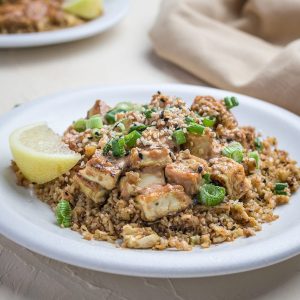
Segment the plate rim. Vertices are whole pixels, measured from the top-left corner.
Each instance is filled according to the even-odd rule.
[[[194,269],[190,266],[187,268],[176,268],[168,266],[163,270],[159,267],[149,264],[149,262],[145,263],[149,269],[146,272],[140,265],[138,269],[127,263],[115,264],[108,264],[102,259],[98,265],[94,265],[91,260],[87,263],[87,257],[78,259],[78,257],[70,256],[68,252],[63,252],[55,246],[51,248],[52,253],[49,253],[49,248],[42,245],[30,234],[20,235],[19,231],[9,227],[4,220],[8,219],[9,215],[0,218],[0,232],[9,239],[37,253],[65,263],[81,267],[109,273],[134,276],[142,276],[160,278],[182,278],[205,277],[237,273],[256,269],[268,266],[283,261],[300,253],[300,237],[295,238],[295,234],[300,228],[300,224],[294,228],[285,233],[286,238],[293,238],[288,247],[283,245],[277,248],[271,260],[267,255],[262,255],[260,259],[250,260],[245,264],[238,263],[215,270],[214,268],[203,272]],[[229,93],[253,101],[253,105],[257,104],[271,109],[272,113],[288,116],[291,122],[300,130],[300,118],[296,115],[282,108],[255,98],[225,90],[201,86],[184,84],[156,84],[144,85],[140,84],[122,85],[112,85],[100,85],[66,90],[43,97],[21,105],[13,110],[0,116],[0,127],[2,127],[5,120],[17,112],[26,110],[38,103],[47,102],[56,97],[60,97],[66,95],[71,95],[78,92],[82,93],[93,90],[101,91],[113,89],[116,90],[151,90],[153,91],[167,89],[195,90],[195,94],[201,90],[206,93]],[[272,241],[277,240],[281,240],[281,234],[271,239]],[[131,251],[135,252],[140,250],[117,249],[120,251]],[[186,255],[184,254],[177,256],[185,260]],[[35,225],[29,223],[28,225],[34,230]],[[263,242],[271,245],[269,240]],[[64,237],[59,237],[62,242]],[[55,233],[50,233],[56,237]],[[188,251],[188,256],[192,253]]]
[[[121,3],[119,10],[114,13],[111,17],[104,22],[102,17],[100,16],[95,19],[82,24],[77,26],[50,31],[16,34],[0,34],[0,49],[28,48],[44,46],[51,45],[61,44],[88,38],[101,33],[107,30],[112,27],[118,23],[125,17],[129,10],[129,0],[114,0],[118,3]]]

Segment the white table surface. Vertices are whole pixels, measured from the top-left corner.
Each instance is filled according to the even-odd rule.
[[[204,84],[199,80],[176,67],[160,59],[153,54],[148,36],[148,32],[153,23],[159,7],[160,0],[132,0],[129,14],[118,26],[99,36],[78,42],[62,45],[30,49],[8,50],[0,50],[0,114],[10,110],[16,104],[66,89],[101,84],[146,83],[179,83]],[[245,273],[212,278],[190,279],[149,279],[112,275],[83,269],[64,264],[38,255],[0,236],[0,299],[82,299],[113,300],[147,300],[154,299],[173,300],[194,299],[217,300],[246,300],[250,299],[295,300],[300,298],[300,256],[270,267]],[[0,199],[5,202],[10,199]]]

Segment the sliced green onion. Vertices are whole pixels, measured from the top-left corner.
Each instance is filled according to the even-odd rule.
[[[130,102],[119,102],[115,107],[114,109],[121,109],[127,112],[130,111],[141,111],[143,109],[143,105],[142,107],[141,105]]]
[[[126,130],[124,123],[120,122],[116,124],[118,125],[114,126],[120,130],[120,132],[124,133]]]
[[[187,128],[187,130],[191,133],[202,135],[205,129],[205,127],[199,124],[195,123],[190,123]]]
[[[125,111],[130,111],[134,109],[134,104],[130,102],[119,102],[115,107],[115,109],[121,109]]]
[[[233,152],[231,156],[232,159],[239,163],[241,163],[243,160],[243,152],[238,150],[237,150]]]
[[[257,137],[256,136],[254,143],[255,146],[258,151],[261,152],[263,149],[263,145],[261,140]]]
[[[259,169],[260,163],[260,159],[259,155],[257,151],[252,151],[254,152],[251,152],[247,155],[249,155],[249,158],[251,158],[255,160],[256,164],[256,168]]]
[[[275,194],[280,195],[287,195],[286,189],[288,188],[288,184],[286,183],[279,183],[281,182],[275,184]]]
[[[105,117],[106,121],[110,124],[114,124],[116,122],[115,118],[116,114],[124,112],[126,112],[126,110],[118,108],[115,108],[106,113]]]
[[[102,118],[99,115],[95,115],[93,116],[86,121],[86,127],[92,129],[96,128],[101,129],[103,126]]]
[[[92,134],[93,138],[100,138],[101,137],[101,133],[100,129],[96,128],[95,127],[92,131]]]
[[[103,149],[103,155],[107,155],[108,154],[111,149],[112,151],[112,146],[111,139],[110,141],[106,143]]]
[[[130,133],[124,136],[126,146],[130,148],[134,147],[135,146],[138,139],[142,136],[138,131],[135,130]]]
[[[123,137],[122,137],[118,139],[114,139],[112,142],[112,150],[113,156],[117,157],[121,157],[125,155],[126,151],[125,150],[125,141]]]
[[[239,103],[236,97],[232,96],[233,97],[226,97],[225,96],[224,101],[226,108],[230,110],[231,109],[234,107],[238,106],[239,104]]]
[[[214,206],[219,204],[224,200],[226,192],[224,187],[216,186],[212,184],[205,184],[201,187],[198,198],[200,203],[204,205],[210,206]]]
[[[64,200],[61,200],[57,205],[55,213],[57,222],[60,226],[62,226],[66,228],[71,226],[71,207],[68,201]]]
[[[231,142],[228,146],[223,148],[222,153],[224,155],[240,163],[243,159],[243,148],[241,144],[237,142]]]
[[[211,177],[209,173],[207,173],[203,175],[203,179],[205,180],[205,183],[210,183],[211,181]]]
[[[184,132],[180,129],[175,131],[174,131],[172,135],[173,139],[174,139],[176,144],[179,145],[186,143],[186,138]]]
[[[195,122],[194,118],[193,118],[189,116],[188,116],[184,118],[186,119],[185,120],[186,124],[195,123]]]
[[[147,126],[143,124],[139,125],[134,125],[130,127],[129,132],[129,133],[135,130],[141,132],[147,129]]]
[[[216,118],[214,117],[205,117],[202,121],[203,125],[206,127],[210,127],[210,128],[214,126],[216,122]]]
[[[80,120],[75,121],[73,125],[74,129],[78,132],[84,132],[86,129],[87,128],[86,125],[87,120],[83,119],[78,119]]]
[[[144,114],[147,119],[150,119],[152,115],[152,113],[155,111],[152,109],[148,109],[144,111]]]

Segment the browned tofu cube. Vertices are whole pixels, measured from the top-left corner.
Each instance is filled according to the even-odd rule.
[[[185,193],[183,187],[178,185],[173,186],[173,185],[168,184],[164,186],[158,185],[145,189],[142,194],[137,196],[136,199],[137,207],[141,210],[142,214],[142,218],[146,221],[154,221],[164,216],[181,211],[187,208],[192,202],[191,198]]]
[[[120,180],[120,187],[121,197],[125,199],[129,199],[131,197],[136,195],[145,188],[155,185],[164,185],[165,181],[164,172],[162,168],[153,167],[149,167],[139,171],[135,172],[131,171],[126,173]]]
[[[163,167],[172,162],[172,160],[169,154],[169,150],[165,148],[161,148],[145,150],[140,150],[137,148],[133,148],[131,151],[130,157],[130,161],[131,165],[135,168],[152,167],[156,166],[159,167]]]
[[[190,133],[188,133],[187,137],[187,141],[185,145],[185,148],[190,150],[190,153],[195,156],[205,159],[209,159],[214,153],[216,147],[215,142],[213,137],[213,133],[209,130],[204,130],[206,131],[202,135]]]
[[[89,118],[94,115],[99,115],[103,116],[104,115],[111,109],[104,101],[100,100],[96,100],[95,104],[93,106],[88,112],[87,117]]]
[[[176,160],[176,161],[172,163],[167,165],[165,169],[165,174],[167,179],[169,183],[177,184],[183,186],[187,194],[191,195],[196,194],[199,190],[200,185],[201,185],[203,180],[202,175],[208,172],[208,166],[206,161],[202,159],[188,153],[185,157],[183,155],[179,155]]]
[[[79,172],[80,175],[89,180],[95,182],[99,184],[104,188],[108,190],[112,190],[116,185],[122,171],[126,164],[126,159],[113,159],[99,155],[95,155],[93,158],[88,161],[85,168]]]
[[[80,189],[86,196],[86,197],[91,199],[96,203],[102,203],[105,201],[108,191],[106,190],[98,184],[92,181],[86,179],[82,176],[78,174],[74,177],[75,184],[76,182]]]
[[[232,199],[239,199],[249,190],[250,186],[249,182],[246,178],[244,170],[243,165],[240,164],[229,158],[225,157],[218,157],[210,160],[209,162],[211,166],[211,176],[212,180],[216,181],[225,187],[226,187],[227,193]]]

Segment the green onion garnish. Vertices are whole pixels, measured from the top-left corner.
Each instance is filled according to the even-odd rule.
[[[138,131],[135,130],[130,133],[124,136],[126,146],[130,148],[134,147],[135,146],[138,139],[142,136]]]
[[[238,106],[239,104],[239,103],[236,97],[232,96],[233,97],[226,97],[225,96],[224,101],[226,108],[230,110],[231,109],[234,107]]]
[[[57,222],[60,226],[62,226],[66,228],[71,226],[71,207],[68,201],[65,200],[61,200],[57,205],[55,213]]]
[[[243,148],[241,144],[237,142],[231,142],[228,146],[223,148],[222,153],[223,155],[228,157],[240,163],[243,159]]]
[[[186,138],[184,132],[180,129],[176,130],[175,130],[172,135],[173,139],[174,139],[176,144],[179,145],[186,143]]]
[[[111,149],[112,151],[112,146],[111,139],[110,141],[106,143],[103,149],[103,155],[107,155],[108,154]]]
[[[78,119],[80,120],[75,121],[73,125],[74,129],[78,132],[84,132],[86,129],[87,128],[86,125],[87,120],[83,119]]]
[[[216,118],[214,117],[205,117],[202,121],[203,125],[206,127],[210,127],[210,128],[214,126],[216,122]]]
[[[103,126],[102,119],[99,115],[95,115],[93,116],[86,121],[86,127],[92,129],[96,128],[101,129]]]
[[[185,119],[186,124],[195,123],[195,122],[194,118],[193,118],[189,116],[188,115]]]
[[[129,133],[135,130],[141,132],[147,129],[147,126],[143,124],[139,125],[134,125],[130,127],[129,132]]]
[[[118,125],[114,126],[120,130],[120,132],[124,133],[126,130],[125,125],[121,122],[120,122],[116,124]]]
[[[106,113],[105,118],[109,125],[110,124],[114,124],[116,122],[115,118],[116,114],[124,112],[126,112],[126,110],[119,108],[115,108]]]
[[[275,186],[275,194],[280,195],[287,195],[286,188],[288,188],[288,184],[286,183],[276,183]]]
[[[155,111],[152,109],[148,109],[144,111],[144,114],[147,119],[150,119],[152,115],[152,113]]]
[[[112,150],[113,156],[117,157],[121,157],[125,155],[126,151],[125,150],[125,141],[123,137],[122,137],[118,139],[114,139],[112,142]]]
[[[224,200],[225,196],[225,189],[224,187],[216,186],[212,184],[205,184],[201,187],[198,198],[200,203],[204,205],[210,206],[214,206],[219,204]]]
[[[190,123],[187,128],[187,130],[191,133],[202,135],[205,129],[205,127],[199,124],[195,123]]]
[[[256,136],[254,143],[255,146],[258,151],[261,152],[263,149],[263,145],[261,140],[257,137]]]
[[[111,124],[115,123],[115,115],[122,112],[136,111],[140,111],[144,108],[140,105],[129,102],[120,102],[111,110],[105,115],[105,118],[108,123]]]
[[[92,134],[93,138],[100,138],[101,137],[101,133],[100,129],[96,128],[95,127],[92,131]]]
[[[259,169],[260,163],[260,159],[259,155],[257,151],[252,151],[254,152],[251,152],[247,155],[249,155],[249,158],[251,158],[255,160],[256,164],[256,168]]]
[[[203,179],[205,180],[205,183],[210,183],[211,181],[211,177],[209,173],[207,173],[203,175]]]

